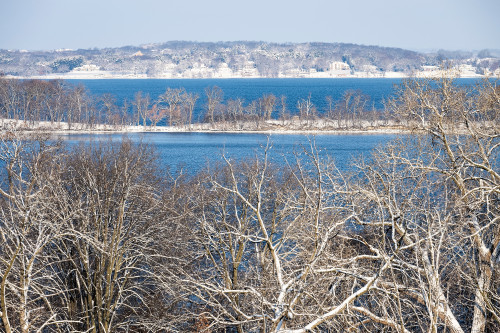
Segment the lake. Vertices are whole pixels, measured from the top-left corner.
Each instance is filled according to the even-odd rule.
[[[297,79],[107,79],[85,80],[65,80],[73,85],[83,85],[91,94],[96,95],[110,94],[116,97],[117,104],[122,105],[124,100],[133,101],[135,93],[139,91],[149,94],[153,102],[169,88],[185,88],[187,92],[199,95],[193,114],[193,120],[199,121],[204,113],[206,103],[205,88],[215,86],[220,87],[224,93],[224,100],[242,98],[246,105],[266,94],[274,94],[279,100],[281,96],[286,96],[286,103],[288,111],[292,114],[298,114],[297,101],[301,99],[306,99],[310,96],[312,102],[316,107],[319,114],[326,112],[329,107],[326,97],[330,96],[334,103],[341,100],[343,95],[347,91],[358,90],[369,97],[367,108],[383,109],[385,101],[398,89],[398,85],[402,83],[402,79],[382,78],[344,78],[322,79]],[[456,83],[467,85],[474,84],[479,79],[457,79]]]
[[[326,96],[331,96],[334,101],[339,101],[346,90],[359,90],[370,97],[372,105],[379,109],[383,109],[383,102],[393,94],[402,80],[398,79],[353,79],[169,79],[136,79],[132,80],[122,79],[100,80],[67,80],[73,84],[80,84],[85,86],[91,94],[100,95],[108,93],[115,96],[119,105],[125,100],[133,101],[135,92],[141,91],[149,94],[154,100],[168,88],[184,88],[189,92],[200,95],[194,114],[194,119],[199,119],[204,110],[206,100],[204,91],[205,87],[218,86],[224,91],[224,100],[242,98],[248,103],[266,94],[273,94],[278,97],[283,95],[287,97],[287,106],[292,114],[297,112],[297,101],[310,95],[320,114],[328,108]],[[269,135],[246,133],[145,133],[127,135],[132,141],[148,143],[155,148],[162,164],[178,171],[182,169],[190,173],[198,171],[210,163],[221,161],[223,152],[233,159],[243,159],[263,152],[260,147],[266,144]],[[396,135],[318,135],[314,136],[281,134],[269,136],[273,146],[271,157],[275,163],[284,163],[286,158],[293,159],[293,152],[300,151],[302,146],[308,147],[312,138],[324,157],[328,155],[334,159],[341,170],[349,169],[352,158],[361,154],[368,155],[376,147],[396,138]],[[121,140],[122,134],[74,134],[63,136],[65,140],[72,144],[94,140]],[[474,84],[478,79],[457,79],[458,84]]]
[[[93,80],[66,80],[75,85],[81,84],[86,87],[91,94],[96,95],[110,94],[116,97],[117,104],[122,105],[124,100],[130,102],[134,100],[134,94],[139,91],[149,94],[153,102],[169,88],[183,88],[190,93],[197,94],[199,98],[193,111],[193,121],[201,121],[206,111],[206,103],[205,88],[217,86],[223,90],[225,100],[242,98],[246,106],[266,94],[274,94],[280,103],[281,96],[286,96],[286,104],[288,111],[292,114],[298,114],[297,102],[301,99],[306,99],[310,96],[312,102],[316,107],[319,114],[327,111],[329,106],[326,97],[330,96],[334,103],[340,101],[345,91],[357,90],[370,97],[367,108],[383,109],[384,100],[394,93],[397,85],[401,83],[401,79],[372,79],[115,79]],[[277,106],[273,119],[278,117],[279,108]]]
[[[222,162],[224,154],[233,161],[262,155],[268,139],[272,145],[270,152],[270,159],[273,163],[282,164],[295,159],[294,154],[310,148],[312,141],[319,150],[320,156],[324,158],[329,157],[334,159],[338,168],[345,171],[350,169],[353,158],[363,155],[368,157],[373,149],[396,138],[395,134],[337,135],[320,134],[315,136],[287,134],[231,133],[131,133],[126,135],[132,142],[149,144],[154,148],[162,165],[175,172],[183,171],[184,173],[193,174],[210,164]],[[121,134],[72,134],[58,136],[71,145],[91,142],[118,142],[125,137]]]

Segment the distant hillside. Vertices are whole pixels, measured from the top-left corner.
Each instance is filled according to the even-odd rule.
[[[292,77],[401,77],[417,73],[424,75],[432,75],[439,72],[439,66],[445,61],[449,61],[460,71],[460,75],[469,77],[500,74],[500,59],[497,50],[483,50],[477,53],[449,51],[441,50],[435,53],[422,53],[396,48],[339,43],[298,43],[232,42],[204,43],[179,41],[172,42],[115,48],[43,51],[0,50],[0,73],[18,77],[105,78],[120,77],[143,78],[229,78],[262,77],[267,78]]]

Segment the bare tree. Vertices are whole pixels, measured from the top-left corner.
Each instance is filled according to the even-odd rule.
[[[265,120],[270,120],[275,109],[276,105],[276,98],[277,97],[272,94],[266,94],[262,97],[263,111],[264,111],[263,118]]]
[[[116,113],[118,108],[116,104],[116,97],[111,94],[107,93],[100,96],[99,101],[98,111],[97,118],[98,123],[111,123],[110,119],[111,120]]]
[[[155,128],[159,122],[165,118],[167,114],[167,113],[166,109],[160,108],[159,108],[157,104],[153,104],[151,108],[147,110],[147,116],[150,121],[150,123],[151,127]]]
[[[68,325],[68,321],[60,317],[59,313],[65,310],[65,305],[53,301],[64,291],[58,272],[51,270],[51,263],[58,260],[47,251],[61,237],[65,234],[64,221],[54,221],[51,217],[56,207],[50,205],[58,185],[53,176],[59,173],[57,162],[64,156],[61,152],[55,153],[57,147],[46,146],[43,141],[23,141],[14,133],[10,140],[1,142],[0,151],[0,159],[5,166],[1,175],[3,182],[0,192],[0,313],[1,321],[0,328],[5,332],[29,332],[47,330],[60,330]]]
[[[404,83],[403,89],[392,103],[396,113],[409,124],[413,124],[416,129],[428,133],[432,144],[428,146],[424,156],[433,156],[431,160],[422,160],[414,163],[418,168],[424,170],[431,170],[442,178],[451,189],[445,192],[452,205],[452,219],[461,225],[462,238],[466,243],[469,251],[469,260],[477,260],[476,268],[469,272],[474,301],[471,305],[474,314],[470,326],[471,332],[484,332],[490,315],[499,323],[498,308],[494,305],[497,293],[493,288],[493,273],[498,265],[500,246],[500,229],[498,205],[498,187],[500,183],[500,176],[498,172],[499,140],[500,136],[498,120],[500,101],[496,85],[487,80],[474,92],[454,84],[452,78],[444,77],[440,79],[426,80],[409,80]]]
[[[210,123],[214,125],[216,111],[223,99],[223,92],[219,87],[215,86],[211,87],[206,87],[205,92],[207,98],[207,102],[206,106],[207,112],[207,117]]]
[[[183,224],[192,234],[179,244],[179,253],[189,253],[189,257],[180,256],[176,262],[190,263],[169,276],[170,283],[183,286],[186,300],[197,299],[192,315],[197,317],[202,313],[208,325],[213,328],[231,327],[239,331],[292,332],[326,331],[473,332],[497,331],[500,326],[498,289],[500,282],[497,272],[500,254],[500,225],[498,160],[499,156],[498,89],[486,81],[477,93],[463,93],[463,88],[441,81],[424,83],[420,81],[405,87],[392,105],[409,119],[418,118],[417,127],[428,132],[429,136],[406,137],[380,150],[367,162],[359,161],[352,176],[340,175],[333,164],[321,160],[314,147],[298,163],[279,171],[268,163],[266,150],[262,159],[243,165],[226,160],[227,166],[219,171],[210,169],[208,182],[202,182],[190,201],[200,203],[194,215]],[[446,118],[447,114],[456,117],[454,125]],[[418,103],[406,103],[410,97]]]
[[[283,126],[284,125],[286,120],[290,119],[290,115],[287,108],[286,100],[286,96],[282,95],[280,98],[280,117],[282,121]]]
[[[162,233],[165,210],[161,204],[163,186],[155,176],[153,157],[146,147],[136,147],[126,140],[119,146],[79,147],[71,152],[58,146],[47,145],[41,140],[31,137],[29,141],[13,140],[2,142],[0,157],[6,167],[1,175],[3,181],[0,192],[0,330],[8,332],[54,331],[109,332],[129,329],[136,330],[146,327],[148,310],[156,301],[150,297],[160,290],[156,263],[163,257],[157,245],[161,240],[156,236]]]
[[[19,85],[20,85],[19,81],[5,78],[6,77],[0,77],[0,109],[2,112],[2,116],[5,120],[5,118],[15,119],[19,119],[18,110],[20,95]]]
[[[338,107],[339,111],[339,115],[343,115],[345,118],[345,122],[347,128],[348,124],[350,121],[350,126],[355,127],[362,127],[362,119],[365,112],[365,108],[368,101],[370,97],[357,90],[349,90],[344,92],[343,96],[337,107]]]
[[[147,124],[148,115],[148,111],[150,106],[150,98],[149,94],[145,94],[143,97],[143,91],[140,91],[134,94],[134,100],[132,103],[134,107],[134,113],[136,117],[136,122],[137,126],[139,126],[141,119],[142,121],[142,125],[144,128]]]
[[[160,95],[159,99],[159,103],[160,107],[165,103],[167,110],[167,114],[169,125],[170,127],[174,124],[179,124],[181,117],[182,107],[181,107],[184,101],[184,96],[186,93],[184,88],[176,88],[178,89],[167,88],[164,94]]]
[[[415,132],[378,149],[367,159],[358,159],[343,174],[313,143],[280,166],[272,163],[270,142],[253,160],[236,162],[224,155],[224,165],[212,167],[192,177],[159,173],[149,147],[136,146],[124,138],[121,144],[86,145],[71,149],[36,138],[22,138],[14,131],[0,143],[0,254],[0,330],[8,332],[68,332],[164,331],[311,332],[497,332],[500,328],[500,171],[500,90],[494,81],[486,80],[473,87],[459,86],[447,77],[436,80],[407,80],[386,107]],[[244,110],[258,121],[256,101],[244,108],[241,101],[230,101],[226,110],[236,120]],[[47,99],[30,100],[30,115],[45,117]],[[348,115],[352,125],[364,118],[356,105],[356,116]],[[155,109],[159,116],[150,121],[155,124],[165,115]],[[346,107],[359,104],[352,95]]]
[[[311,101],[311,95],[309,95],[307,99],[300,98],[297,102],[297,107],[299,111],[299,115],[301,120],[306,120],[307,124],[309,125],[310,120],[316,116],[316,109],[314,105]]]
[[[153,176],[152,157],[144,146],[137,148],[125,139],[121,145],[108,147],[82,147],[68,158],[61,181],[69,191],[60,196],[59,207],[73,211],[72,222],[66,225],[69,234],[55,245],[53,251],[64,259],[54,264],[60,272],[72,272],[64,278],[66,290],[64,303],[68,304],[67,318],[76,322],[72,326],[75,331],[110,332],[122,329],[138,327],[141,321],[135,316],[149,305],[144,301],[154,288],[154,268],[148,256],[154,252],[154,235],[161,220],[161,212],[159,208],[159,196],[155,188],[156,181]]]
[[[186,93],[184,97],[184,107],[187,114],[187,118],[186,120],[188,125],[191,126],[193,122],[193,112],[197,101],[199,97],[197,94],[190,93]]]
[[[333,108],[334,106],[334,102],[332,96],[326,96],[325,98],[328,104],[327,114],[327,118],[333,120],[334,116]],[[337,124],[338,126],[339,128],[339,124]]]
[[[87,95],[84,87],[81,85],[70,91],[68,100],[66,113],[64,119],[66,119],[67,124],[69,129],[71,129],[73,122],[77,121],[83,122],[87,126],[94,126],[99,122],[98,117],[92,104],[88,96]]]
[[[227,115],[229,120],[233,122],[234,125],[236,125],[240,122],[242,122],[246,120],[244,116],[244,103],[242,99],[238,98],[239,99],[229,100],[227,102]]]
[[[200,307],[212,309],[205,315],[213,327],[232,326],[239,331],[260,330],[274,332],[296,331],[303,332],[324,326],[342,330],[350,327],[348,323],[332,322],[332,318],[340,317],[356,300],[376,288],[376,283],[389,268],[393,257],[382,250],[376,251],[370,256],[352,251],[344,258],[334,254],[338,249],[335,243],[342,242],[344,248],[358,241],[346,227],[353,217],[348,205],[342,206],[341,193],[347,190],[331,165],[323,165],[318,158],[317,153],[314,149],[307,164],[296,164],[288,170],[278,174],[268,165],[267,158],[248,165],[234,165],[230,163],[219,175],[215,174],[207,185],[208,192],[196,191],[201,197],[196,200],[203,203],[201,218],[195,228],[188,224],[190,230],[196,230],[191,241],[200,252],[190,257],[201,260],[192,264],[197,269],[178,272],[172,279],[180,279],[191,296],[200,300]],[[332,296],[333,286],[340,276],[350,277],[346,282],[353,284],[351,291]],[[365,276],[365,280],[350,278],[362,274],[358,262],[369,261],[372,272]],[[337,205],[330,200],[335,197],[339,198]]]

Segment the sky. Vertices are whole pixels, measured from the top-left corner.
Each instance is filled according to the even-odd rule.
[[[420,51],[430,51],[439,49],[460,50],[500,49],[500,0],[282,0],[95,0],[0,0],[0,49],[15,49],[38,50],[105,48],[165,42],[175,40],[206,42],[228,41],[303,42],[340,42],[402,48]]]

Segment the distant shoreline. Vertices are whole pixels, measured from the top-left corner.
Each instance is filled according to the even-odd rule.
[[[34,80],[119,80],[202,80],[255,80],[264,79],[268,80],[297,79],[316,79],[320,80],[325,79],[329,80],[346,79],[398,79],[421,78],[425,78],[429,79],[436,78],[441,78],[446,75],[442,73],[436,73],[427,75],[426,73],[417,73],[415,74],[389,75],[365,75],[336,76],[326,77],[300,76],[292,77],[241,77],[237,76],[231,77],[201,77],[197,78],[189,77],[146,77],[138,75],[63,75],[23,76],[18,76],[6,75],[5,79]],[[492,76],[476,74],[478,75],[450,75],[449,77],[464,79],[474,79],[491,78]]]
[[[191,79],[312,78],[402,78],[415,77],[438,78],[449,74],[448,70],[452,68],[454,77],[469,78],[495,77],[500,75],[498,64],[500,53],[485,51],[480,54],[472,52],[454,52],[442,50],[431,53],[426,53],[391,47],[345,43],[281,43],[248,41],[214,42],[171,41],[163,43],[153,43],[135,46],[86,49],[68,49],[31,51],[23,50],[0,50],[0,70],[11,77],[22,79],[154,79]]]

